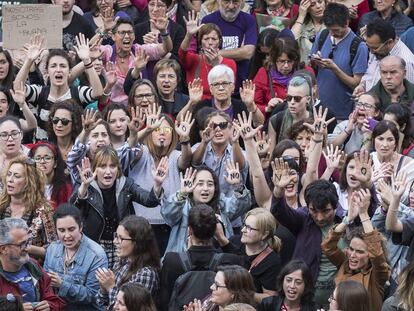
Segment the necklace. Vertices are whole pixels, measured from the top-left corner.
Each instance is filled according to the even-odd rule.
[[[64,274],[66,274],[68,269],[72,264],[74,260],[75,255],[76,255],[79,248],[78,246],[76,250],[70,257],[67,248],[65,248],[64,255],[65,255],[64,266]],[[79,246],[79,245],[80,244],[76,245]]]
[[[129,55],[127,55],[123,57],[118,53],[117,55],[120,60],[120,61],[122,64],[126,62],[124,61],[129,58]]]

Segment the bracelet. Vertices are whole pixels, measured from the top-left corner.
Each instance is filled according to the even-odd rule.
[[[83,67],[88,68],[92,67],[92,63],[93,63],[91,59],[90,63],[86,64],[83,65],[85,66]]]
[[[107,93],[103,92],[103,96],[106,96],[107,97],[111,96],[112,92],[113,91],[109,91],[109,93]]]
[[[312,141],[317,144],[320,143],[324,142],[323,141],[323,139],[318,140],[313,138],[312,136]]]
[[[387,210],[384,209],[382,205],[380,207],[380,211],[384,217],[385,216],[387,215]]]
[[[396,212],[400,211],[397,209],[388,209],[388,211]]]
[[[371,220],[370,219],[369,217],[365,219],[361,219],[361,223]]]
[[[190,140],[186,140],[188,141],[179,142],[181,146],[182,145],[185,145],[190,144]]]
[[[344,131],[347,135],[348,136],[352,134],[348,132],[347,129],[344,129]]]
[[[167,32],[162,34],[163,33],[160,34],[162,38],[163,37],[168,37],[170,34],[168,31]]]
[[[299,25],[303,25],[303,22],[296,21],[296,23],[301,24]]]

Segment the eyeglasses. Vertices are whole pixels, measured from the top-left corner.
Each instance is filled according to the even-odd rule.
[[[217,282],[214,282],[213,285],[214,290],[218,290],[220,288],[226,288],[226,286],[218,284]]]
[[[377,52],[384,48],[390,41],[391,40],[386,40],[386,41],[381,44],[381,45],[376,48],[375,49],[367,45],[367,46],[371,53],[375,54]]]
[[[298,96],[286,95],[285,99],[287,103],[288,102],[291,102],[293,98],[294,102],[299,102],[306,96]]]
[[[368,103],[360,102],[356,102],[355,105],[358,108],[373,109],[375,108],[375,105],[370,104]]]
[[[253,231],[251,230],[257,231],[259,230],[250,226],[245,223],[243,223],[242,228],[244,228],[249,232]]]
[[[148,94],[135,94],[134,97],[136,100],[141,101],[145,98],[148,100],[152,99],[153,97],[154,99],[154,94],[150,93],[146,93]]]
[[[222,3],[227,6],[228,5],[231,3],[233,3],[235,5],[239,5],[241,4],[241,0],[222,0]]]
[[[42,161],[47,162],[45,163],[50,163],[53,159],[54,161],[54,157],[48,155],[41,157],[42,156],[38,156],[34,157],[34,161],[37,163],[41,162]]]
[[[228,126],[228,122],[226,121],[224,122],[216,123],[212,123],[213,125],[213,129],[216,129],[218,127],[222,130],[226,129]]]
[[[233,83],[231,82],[225,81],[227,82],[219,82],[211,83],[211,86],[217,89],[219,89],[221,87],[225,88],[231,85]]]
[[[134,239],[128,238],[123,238],[119,236],[118,236],[117,232],[114,232],[114,240],[116,241],[120,241],[121,243],[125,240],[130,241],[134,241]]]
[[[13,130],[15,131],[9,132],[11,133],[5,132],[1,132],[0,135],[1,140],[5,141],[9,140],[10,137],[14,140],[18,138],[21,134],[21,131]]]
[[[337,48],[337,44],[336,43],[332,43],[332,48],[328,56],[329,59],[333,59],[334,55],[333,55]]]
[[[294,63],[294,61],[292,60],[276,60],[276,63],[279,65],[290,65]]]
[[[157,133],[163,132],[161,133],[165,134],[171,134],[173,130],[173,128],[168,126],[164,126],[166,127],[159,127],[153,130]]]
[[[135,33],[132,31],[117,31],[117,33],[122,37],[126,37],[124,36],[128,34],[129,38],[130,37]]]
[[[66,126],[71,122],[73,121],[66,118],[53,117],[51,120],[53,124],[57,125],[60,121],[64,127],[65,126]]]
[[[31,238],[27,239],[27,240],[17,244],[16,243],[12,243],[4,244],[10,246],[15,246],[19,248],[21,249],[19,250],[23,250],[25,249],[31,245],[32,245],[32,240],[34,239]]]

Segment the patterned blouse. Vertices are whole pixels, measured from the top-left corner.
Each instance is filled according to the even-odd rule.
[[[100,288],[97,300],[97,304],[106,308],[106,310],[112,310],[114,306],[118,292],[122,284],[120,284],[123,277],[127,274],[130,264],[127,259],[123,259],[116,263],[114,267],[115,277],[115,285],[108,293],[104,293]],[[157,292],[159,288],[159,276],[157,271],[152,267],[147,266],[140,269],[135,272],[126,283],[137,283],[141,285],[147,289],[153,297]]]

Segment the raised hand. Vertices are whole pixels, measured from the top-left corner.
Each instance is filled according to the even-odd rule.
[[[25,45],[26,55],[29,60],[34,61],[38,58],[45,49],[45,37],[41,35],[35,35],[35,36],[31,38],[30,43]]]
[[[135,69],[139,71],[145,68],[146,67],[149,60],[149,56],[146,53],[144,49],[140,48],[138,48],[135,52],[134,63]]]
[[[106,81],[108,85],[113,86],[116,84],[118,77],[116,73],[116,69],[114,63],[110,62],[109,61],[106,65],[105,70],[105,75]]]
[[[309,8],[310,8],[311,4],[311,0],[303,0],[300,2],[299,11],[299,16],[305,18]]]
[[[154,182],[157,187],[161,187],[161,186],[163,183],[168,174],[169,165],[168,161],[168,157],[162,157],[156,169],[155,170],[155,166],[152,170],[152,174],[154,181]]]
[[[82,122],[82,126],[85,132],[88,133],[94,128],[99,121],[97,114],[98,112],[97,110],[87,109],[83,115],[81,115]]]
[[[103,21],[105,31],[112,31],[115,26],[118,19],[118,17],[115,18],[115,20],[114,20],[115,12],[113,8],[112,7],[108,7],[103,10],[100,11],[100,15]]]
[[[243,103],[249,108],[255,108],[251,106],[254,106],[254,104],[255,85],[252,80],[244,80],[242,84],[242,88],[241,86],[239,90],[240,92],[240,97]]]
[[[347,215],[348,219],[350,222],[354,220],[358,215],[359,213],[358,202],[358,198],[357,191],[353,191],[348,201],[348,211]]]
[[[180,192],[183,194],[187,194],[192,193],[194,189],[196,186],[195,182],[195,178],[197,173],[197,170],[191,167],[186,169],[184,176],[183,175],[181,171],[180,173],[180,177],[181,181]]]
[[[144,44],[157,44],[158,42],[158,34],[157,34],[153,32],[148,32],[147,34],[143,35],[143,40]]]
[[[407,187],[407,183],[406,172],[400,172],[397,176],[392,178],[392,195],[395,200],[400,200],[404,192]]]
[[[267,134],[263,131],[257,131],[256,138],[256,149],[258,154],[260,158],[266,157],[268,155],[270,146],[270,140]]]
[[[161,126],[162,122],[164,121],[165,117],[161,117],[160,119],[161,110],[161,106],[158,107],[158,110],[156,103],[153,103],[152,108],[150,106],[146,114],[146,127],[151,130],[153,130]]]
[[[201,141],[206,144],[210,142],[212,139],[214,135],[213,123],[211,121],[202,132],[201,135]]]
[[[74,47],[75,50],[79,58],[83,61],[90,61],[90,56],[89,39],[86,39],[85,35],[83,33],[79,33],[77,37],[76,35],[76,44]]]
[[[365,184],[371,181],[372,169],[372,160],[368,152],[369,151],[367,151],[363,149],[358,153],[354,153],[355,167],[355,178],[361,182],[361,184]]]
[[[346,131],[351,134],[354,129],[357,122],[358,110],[358,108],[357,108],[349,115],[348,122],[346,129]]]
[[[283,99],[279,98],[274,98],[270,99],[265,109],[266,112],[268,113],[272,112],[275,107],[279,104],[282,104],[284,102]]]
[[[272,179],[273,183],[275,187],[276,188],[283,189],[288,185],[293,182],[294,182],[297,177],[296,175],[291,175],[290,173],[290,169],[287,162],[285,162],[282,158],[278,158],[271,162],[272,172],[273,170]]]
[[[156,29],[160,31],[160,33],[164,33],[165,32],[168,25],[168,19],[166,15],[164,16],[150,19],[151,23],[153,24]]]
[[[189,11],[188,14],[188,18],[187,20],[185,16],[183,16],[184,20],[186,23],[186,30],[189,35],[195,35],[203,25],[204,24],[199,25],[199,13],[198,13],[194,11]]]
[[[230,138],[231,144],[239,143],[240,133],[240,131],[234,126],[231,127],[232,134],[231,132],[231,136]]]
[[[237,122],[233,122],[233,126],[240,132],[240,134],[245,141],[249,140],[254,138],[256,134],[262,127],[262,125],[258,126],[257,128],[253,129],[252,124],[252,113],[249,113],[249,116],[246,115],[245,111],[243,111],[242,114],[238,114],[237,118],[238,120],[238,124]]]
[[[368,209],[370,205],[371,198],[371,194],[369,189],[366,189],[362,188],[356,192],[357,200],[356,198],[356,203],[358,207],[359,212],[357,213],[360,215],[366,214],[368,213]]]
[[[390,205],[390,201],[392,197],[392,189],[390,185],[383,179],[380,179],[376,185],[376,189],[379,194],[380,194],[382,202],[385,203],[386,207]]]
[[[81,117],[82,122],[82,126],[85,131],[85,132],[89,133],[96,125],[100,120],[98,117],[98,111],[96,110],[91,109],[87,109]]]
[[[104,51],[100,49],[103,39],[101,38],[95,42],[92,46],[91,45],[89,49],[90,51],[90,56],[91,60],[95,60],[99,58],[103,55]]]
[[[218,65],[220,62],[220,58],[219,53],[217,49],[209,48],[205,49],[203,49],[203,52],[209,64],[212,66]]]
[[[314,135],[318,137],[318,139],[323,139],[327,133],[327,127],[330,123],[334,121],[335,119],[334,117],[326,121],[328,111],[327,107],[325,110],[321,105],[317,111],[316,108],[313,108],[313,114],[314,122],[313,124],[305,123],[304,122],[304,126],[308,127],[314,134]]]
[[[182,138],[188,140],[190,135],[190,131],[196,119],[192,119],[192,113],[188,111],[187,111],[184,117],[181,116],[180,121],[176,120],[175,123],[175,130],[178,135]]]
[[[26,103],[25,100],[26,96],[25,95],[25,88],[23,80],[22,82],[13,81],[13,89],[10,89],[10,92],[13,99],[16,104],[18,104],[19,107],[21,107]]]
[[[115,285],[115,275],[111,270],[104,268],[98,268],[96,271],[96,279],[97,279],[99,283],[101,288],[105,290],[103,291],[109,292]]]
[[[201,79],[197,78],[198,79],[195,79],[191,82],[189,82],[188,87],[188,89],[190,101],[193,104],[195,104],[202,100],[203,93],[203,88]]]
[[[325,158],[326,164],[328,168],[339,168],[341,158],[345,156],[344,152],[340,150],[338,146],[334,147],[333,145],[328,145],[326,149],[326,154],[323,150],[323,154]]]
[[[238,162],[235,163],[234,161],[229,159],[230,160],[227,160],[225,167],[227,173],[227,177],[225,174],[224,177],[225,181],[230,185],[235,186],[239,185],[241,181],[241,176]]]
[[[143,112],[140,108],[136,106],[137,107],[131,107],[130,110],[131,119],[128,125],[130,132],[135,133],[136,133],[142,128],[145,123],[145,119],[143,113]]]
[[[77,169],[78,169],[81,180],[81,182],[87,186],[89,186],[96,177],[96,172],[93,173],[91,167],[91,166],[89,158],[86,157],[81,160],[81,166],[77,165]]]
[[[373,182],[376,182],[383,179],[390,178],[393,176],[394,172],[394,167],[392,163],[388,162],[383,162],[378,169],[374,171],[372,179]]]

